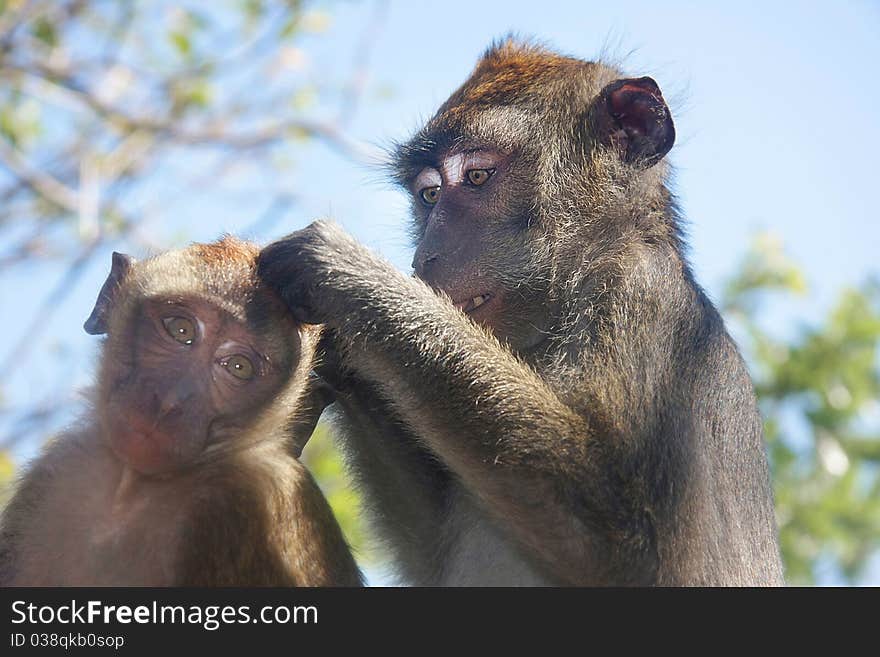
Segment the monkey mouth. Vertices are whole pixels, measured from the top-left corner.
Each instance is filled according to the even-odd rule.
[[[454,305],[466,314],[470,314],[490,301],[494,296],[493,294],[487,292],[462,301],[454,302]]]

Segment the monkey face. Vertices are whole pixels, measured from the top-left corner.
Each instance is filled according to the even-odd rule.
[[[546,280],[530,246],[526,241],[530,205],[521,190],[530,188],[529,159],[521,153],[473,145],[459,146],[437,153],[434,161],[420,168],[408,185],[413,196],[419,241],[412,265],[417,276],[436,289],[445,293],[462,312],[514,344],[523,346],[534,340],[537,334],[533,329],[545,320],[546,312],[525,302],[524,290],[538,296],[546,287]]]
[[[104,374],[113,383],[105,388],[103,423],[111,447],[120,459],[142,473],[155,474],[178,469],[197,461],[204,453],[222,445],[224,436],[248,424],[285,382],[299,354],[297,347],[279,355],[274,343],[214,304],[198,297],[146,298],[128,319],[129,330],[122,335],[110,335],[110,341],[127,344],[128,356],[110,364]]]
[[[396,151],[396,178],[412,195],[416,246],[414,273],[436,289],[445,292],[460,309],[518,350],[530,348],[552,334],[563,304],[579,286],[590,285],[591,257],[598,255],[591,245],[608,243],[632,230],[635,214],[625,206],[628,188],[645,189],[644,181],[664,168],[654,167],[672,147],[676,131],[658,85],[650,78],[620,79],[618,72],[604,65],[559,56],[539,48],[507,42],[493,49],[480,61],[471,77],[455,92],[423,129]]]
[[[148,474],[162,474],[210,460],[223,451],[241,449],[257,442],[289,439],[288,427],[306,385],[319,330],[295,322],[278,296],[260,283],[255,271],[259,248],[228,236],[211,244],[196,244],[140,261],[114,252],[111,269],[84,328],[89,334],[106,335],[99,376],[96,405],[102,435],[115,454],[137,471]]]

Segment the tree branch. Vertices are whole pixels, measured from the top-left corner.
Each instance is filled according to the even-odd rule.
[[[77,212],[78,206],[78,197],[77,192],[69,188],[51,176],[31,166],[22,155],[8,142],[4,139],[0,139],[0,159],[3,163],[19,180],[45,199],[66,210],[73,213]]]

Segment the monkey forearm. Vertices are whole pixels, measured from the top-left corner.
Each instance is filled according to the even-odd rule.
[[[338,326],[337,331],[347,346],[347,365],[358,373],[371,373],[369,378],[383,388],[392,385],[413,385],[403,398],[430,404],[429,414],[442,410],[448,416],[449,424],[472,434],[484,434],[486,426],[500,421],[504,434],[530,433],[531,429],[560,431],[563,438],[576,434],[581,439],[586,438],[588,427],[583,419],[562,403],[542,379],[487,332],[472,322],[446,298],[439,296],[421,281],[404,275],[382,260],[364,252],[372,261],[364,265],[365,275],[356,271],[339,273],[347,280],[338,284],[336,295],[340,298],[340,310],[330,322]]]
[[[417,439],[441,461],[472,496],[515,535],[522,546],[560,582],[566,582],[565,573],[556,571],[557,564],[588,563],[591,555],[608,547],[595,543],[589,528],[608,530],[625,542],[636,525],[632,522],[634,505],[610,478],[606,446],[592,439],[587,424],[540,386],[529,389],[531,371],[508,354],[509,361],[494,371],[506,376],[487,380],[478,372],[462,367],[459,357],[466,360],[475,352],[457,352],[451,348],[432,354],[431,360],[414,367],[397,349],[406,354],[408,339],[400,336],[399,341],[363,342],[349,351],[350,365],[360,374],[382,388],[394,403],[393,407]],[[420,547],[436,545],[436,528],[424,522],[438,516],[421,517],[401,510],[418,511],[411,503],[393,499],[379,480],[369,496],[387,519],[384,536],[402,535],[406,543],[416,548],[414,554],[433,554]],[[364,444],[364,436],[353,435],[352,442],[374,454],[375,462],[390,466],[389,480],[394,482],[395,458],[402,444]],[[422,581],[433,574],[408,571],[405,552],[397,560],[412,581]],[[400,486],[405,495],[423,498],[431,489],[420,486]],[[425,559],[414,559],[415,568],[424,567]]]
[[[528,487],[522,487],[523,476],[539,482],[564,480],[596,492],[579,497],[598,501],[607,495],[601,446],[592,445],[592,418],[580,415],[563,403],[535,372],[516,358],[495,339],[421,281],[408,277],[364,248],[333,223],[317,222],[262,251],[259,274],[275,284],[293,311],[305,321],[327,324],[339,337],[345,368],[379,388],[407,427],[476,494],[496,500],[515,500],[524,510],[532,504]]]
[[[540,377],[452,305],[420,281],[403,274],[370,252],[334,224],[320,221],[264,249],[260,257],[259,274],[276,285],[295,314],[309,323],[324,323],[334,331],[347,354],[345,366],[389,392],[405,422],[420,432],[438,427],[454,428],[456,436],[432,446],[446,461],[444,451],[482,451],[481,456],[507,463],[515,454],[542,452],[539,461],[552,468],[555,462],[565,462],[568,450],[582,450],[590,432],[588,422],[561,402]],[[542,444],[540,434],[555,433],[553,440]],[[417,426],[427,421],[431,427]]]
[[[525,467],[537,478],[543,473],[556,475],[569,471],[575,463],[598,464],[599,455],[587,456],[591,431],[590,422],[563,404],[537,374],[456,309],[448,300],[439,297],[419,281],[403,276],[388,266],[381,284],[371,286],[372,281],[349,281],[353,302],[350,312],[341,313],[337,330],[346,344],[346,366],[384,391],[403,420],[449,468],[478,488],[483,488],[487,477],[496,478],[493,483],[519,490],[516,478],[505,475]],[[582,469],[571,476],[599,481],[601,472],[590,478]]]

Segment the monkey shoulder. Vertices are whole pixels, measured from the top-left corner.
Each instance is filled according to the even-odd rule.
[[[184,585],[270,586],[355,585],[359,579],[343,577],[341,582],[330,581],[339,570],[336,564],[350,562],[352,572],[357,572],[331,511],[313,478],[303,464],[281,449],[258,450],[232,464],[205,473],[194,499],[187,530],[181,542],[182,547],[179,569]]]
[[[3,514],[1,542],[3,582],[9,573],[15,582],[25,585],[84,585],[133,583],[143,572],[168,572],[161,564],[166,559],[162,550],[150,550],[143,540],[148,534],[138,532],[140,512],[150,505],[139,503],[120,513],[118,501],[119,467],[108,448],[95,438],[93,429],[85,428],[68,431],[49,442],[41,455],[25,469]],[[134,567],[113,569],[121,554],[125,554],[135,543],[149,556]],[[130,523],[139,539],[131,544],[122,544],[117,540],[119,527]]]
[[[87,491],[86,482],[78,475],[83,472],[87,464],[99,463],[98,471],[102,478],[109,475],[109,467],[101,467],[109,464],[108,454],[104,448],[90,439],[89,432],[65,432],[47,443],[41,454],[25,467],[14,484],[12,495],[0,518],[0,523],[5,530],[17,529],[19,525],[26,524],[29,516],[40,511],[44,507],[57,501],[56,490],[74,491],[78,494]]]
[[[678,369],[681,387],[692,395],[691,408],[697,417],[710,422],[722,422],[725,417],[731,429],[754,429],[755,421],[759,420],[756,397],[753,384],[746,363],[717,310],[708,301],[704,301],[700,324],[686,339],[689,348],[681,350],[682,356]],[[737,421],[729,423],[731,412]]]

